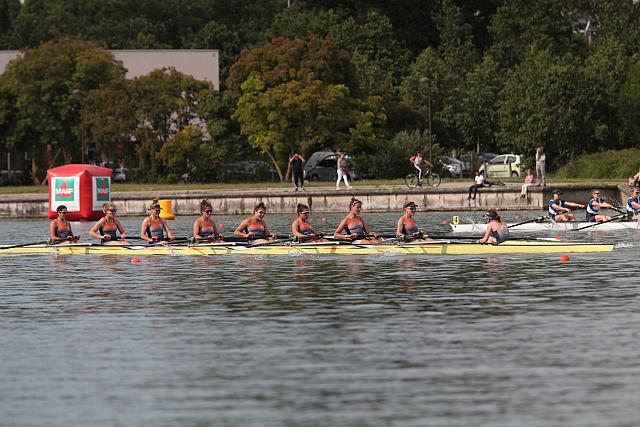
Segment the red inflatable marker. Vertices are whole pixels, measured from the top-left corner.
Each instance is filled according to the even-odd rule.
[[[141,262],[140,258],[135,257],[131,259],[131,263],[139,263]]]
[[[560,262],[565,263],[570,261],[570,257],[567,255],[561,255],[559,259],[560,259]]]

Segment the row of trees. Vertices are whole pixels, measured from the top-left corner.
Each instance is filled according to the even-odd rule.
[[[81,137],[80,108],[89,142],[105,157],[119,159],[140,170],[141,180],[177,179],[187,173],[194,180],[222,179],[225,163],[262,154],[272,160],[282,178],[290,151],[309,153],[322,147],[346,149],[358,156],[361,164],[383,178],[403,174],[409,151],[426,148],[425,126],[430,94],[434,141],[438,150],[511,151],[531,157],[537,145],[545,146],[552,169],[584,153],[637,146],[640,141],[640,122],[636,117],[640,100],[640,66],[635,55],[640,45],[640,6],[631,0],[393,1],[294,1],[289,9],[283,0],[256,2],[248,0],[95,1],[47,0],[28,1],[0,0],[0,47],[28,49],[0,77],[0,144],[30,153],[33,177],[41,177],[43,166],[76,160]],[[221,92],[173,70],[160,70],[132,81],[124,80],[124,69],[101,48],[220,48],[223,82]],[[429,89],[419,83],[423,76],[429,76]]]

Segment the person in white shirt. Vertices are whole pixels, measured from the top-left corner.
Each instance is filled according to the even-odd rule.
[[[483,174],[479,171],[476,171],[474,181],[474,185],[473,185],[469,187],[469,193],[468,200],[472,199],[471,194],[473,191],[473,198],[475,201],[477,193],[477,189],[483,187],[485,179]]]

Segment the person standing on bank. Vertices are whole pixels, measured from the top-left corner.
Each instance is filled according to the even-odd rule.
[[[544,152],[542,147],[537,147],[535,158],[536,162],[536,185],[546,187],[546,176],[545,172],[546,164],[546,156]]]
[[[336,190],[339,190],[339,185],[341,180],[344,180],[347,189],[351,188],[348,181],[348,163],[344,152],[340,152],[339,156],[337,160],[337,173]]]
[[[294,184],[294,191],[298,191],[299,186],[298,183],[300,183],[300,189],[305,192],[304,181],[304,171],[303,167],[305,160],[300,154],[294,153],[292,157],[288,160],[291,166],[292,175],[292,179]]]

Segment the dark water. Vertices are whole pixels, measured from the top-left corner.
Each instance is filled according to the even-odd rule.
[[[600,426],[636,426],[640,417],[640,295],[637,276],[638,232],[577,234],[581,240],[621,242],[612,255],[572,254],[570,263],[559,263],[559,255],[438,257],[367,256],[353,257],[149,257],[134,265],[125,257],[0,257],[0,426]],[[46,225],[43,221],[3,221],[0,230],[8,243],[42,239]],[[435,232],[444,232],[447,214],[422,215],[419,219]],[[396,215],[368,215],[374,229],[391,232]],[[173,223],[178,235],[186,235],[194,218],[180,218]],[[289,217],[269,217],[273,230],[285,233]],[[239,217],[218,218],[228,235]],[[124,225],[135,235],[141,218],[127,218]],[[329,229],[339,218],[332,216],[320,228]],[[87,225],[77,225],[85,236]]]

